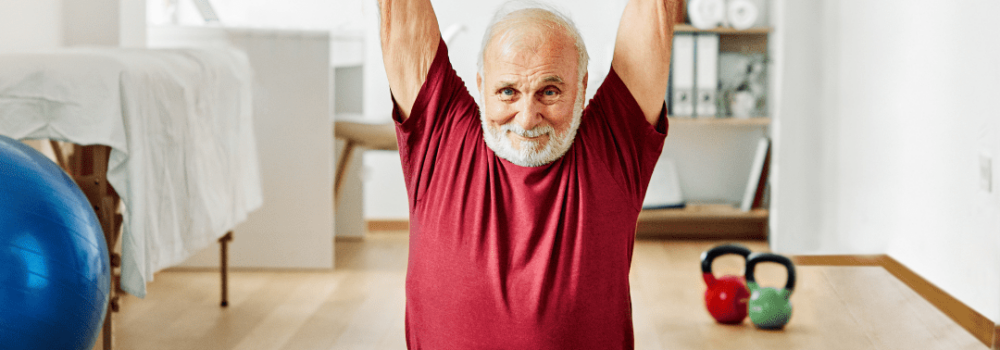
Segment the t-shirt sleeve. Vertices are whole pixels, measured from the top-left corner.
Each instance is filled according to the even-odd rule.
[[[478,117],[478,107],[461,79],[450,64],[447,49],[443,39],[439,45],[425,81],[418,93],[409,117],[403,121],[399,108],[394,98],[393,116],[397,132],[397,138],[404,177],[411,206],[422,198],[423,194],[436,173],[454,173],[471,161],[472,154],[468,150],[474,149],[475,142],[482,139],[481,124]]]
[[[645,118],[640,106],[615,71],[611,69],[608,75],[590,102],[584,114],[579,133],[583,139],[590,166],[605,166],[632,202],[640,209],[654,168],[661,153],[668,129],[665,102],[655,125],[651,125]]]

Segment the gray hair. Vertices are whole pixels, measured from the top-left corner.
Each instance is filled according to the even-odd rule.
[[[581,83],[586,74],[589,60],[589,56],[583,39],[572,20],[557,9],[552,6],[537,1],[529,0],[512,0],[506,2],[500,6],[486,28],[482,42],[477,62],[477,66],[479,74],[485,81],[484,66],[484,60],[486,49],[489,44],[496,35],[496,25],[508,19],[511,14],[523,10],[535,9],[543,11],[546,15],[546,19],[562,28],[574,39],[576,48],[578,53],[578,78]]]

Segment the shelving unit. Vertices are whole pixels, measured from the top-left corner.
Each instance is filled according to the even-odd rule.
[[[769,214],[768,208],[756,208],[746,212],[740,210],[732,204],[707,204],[690,203],[683,209],[663,209],[643,210],[639,216],[637,226],[637,236],[644,238],[717,239],[767,239]],[[720,38],[719,52],[768,53],[768,36],[774,29],[770,27],[757,27],[744,30],[723,27],[707,30],[702,30],[690,25],[683,24],[675,26],[674,31],[680,33],[717,33]],[[717,126],[743,128],[769,127],[773,120],[768,117],[761,117],[744,119],[705,117],[683,118],[669,117],[669,125],[686,127]]]
[[[684,118],[668,117],[669,125],[721,125],[744,126],[768,126],[771,122],[771,118],[762,117],[741,119],[733,118],[720,118],[708,117]]]
[[[744,212],[728,204],[693,204],[681,209],[667,209],[643,210],[639,215],[637,227],[637,236],[647,238],[653,237],[660,238],[686,238],[715,239],[719,238],[742,239],[766,239],[767,233],[768,210],[760,208]]]

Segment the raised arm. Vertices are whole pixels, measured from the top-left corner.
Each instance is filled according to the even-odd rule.
[[[678,20],[683,4],[682,0],[630,0],[626,6],[618,29],[612,65],[615,71],[637,101],[646,118],[651,124],[655,124],[663,106],[669,75],[670,58],[674,25]]]
[[[381,43],[384,63],[391,91],[404,119],[409,117],[417,95],[426,78],[437,51],[440,39],[439,27],[430,0],[379,0],[381,37]]]

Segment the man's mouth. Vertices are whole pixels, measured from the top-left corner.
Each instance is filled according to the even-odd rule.
[[[509,138],[513,141],[525,142],[534,143],[538,143],[542,142],[547,134],[543,133],[536,136],[530,136],[524,135],[514,132],[509,132]]]
[[[535,140],[539,139],[543,136],[545,136],[545,134],[543,134],[535,136],[531,136],[519,134],[514,132],[512,132],[508,133],[512,136],[514,136],[523,140]]]

